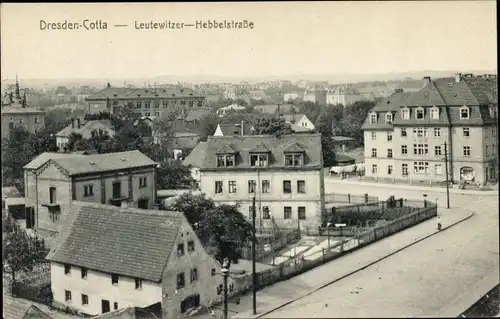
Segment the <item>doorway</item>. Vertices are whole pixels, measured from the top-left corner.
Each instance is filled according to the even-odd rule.
[[[107,300],[102,300],[102,313],[106,313],[110,311],[110,302]]]
[[[149,207],[149,199],[145,198],[146,199],[139,199],[138,202],[138,208],[141,209],[148,209]]]

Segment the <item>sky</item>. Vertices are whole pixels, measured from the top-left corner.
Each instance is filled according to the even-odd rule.
[[[37,3],[1,4],[1,64],[2,80],[15,77],[44,79],[97,78],[132,78],[162,76],[202,76],[206,75],[263,77],[305,74],[371,74],[431,70],[497,70],[496,1],[458,1],[372,2],[351,1],[347,2],[278,2],[216,3],[74,3],[48,4]],[[254,29],[209,30],[190,27],[174,30],[137,30],[135,23],[166,20],[195,24],[197,20],[246,20],[254,24]],[[40,30],[40,21],[53,22],[71,21],[82,25],[85,20],[107,22],[107,30]],[[114,27],[117,23],[127,27]]]

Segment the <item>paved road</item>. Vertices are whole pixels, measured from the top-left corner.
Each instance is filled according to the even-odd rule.
[[[300,317],[416,317],[441,315],[456,316],[477,301],[467,296],[472,291],[484,290],[486,292],[499,282],[498,271],[500,267],[499,254],[498,197],[483,197],[463,195],[452,195],[452,210],[445,210],[450,213],[462,211],[473,211],[477,214],[467,221],[408,248],[376,264],[267,315],[263,318]],[[393,195],[419,196],[418,192],[396,190]],[[328,269],[316,268],[317,276],[327,275]],[[369,193],[388,191],[374,188]],[[348,191],[344,185],[343,191]]]

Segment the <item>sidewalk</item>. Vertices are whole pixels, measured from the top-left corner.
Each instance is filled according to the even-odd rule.
[[[405,248],[438,232],[435,218],[381,240],[302,274],[285,281],[274,284],[257,292],[257,315],[252,314],[252,294],[242,296],[239,305],[229,303],[229,314],[231,318],[255,318],[263,315],[274,309],[315,291],[322,287],[367,267]],[[444,229],[473,215],[467,211],[459,213],[453,210],[440,210],[439,213]],[[217,316],[221,310],[214,309]],[[206,313],[206,318],[211,317]]]
[[[387,183],[371,181],[362,181],[355,179],[345,179],[325,178],[325,182],[340,184],[345,184],[365,186],[372,186],[386,188],[394,188],[410,190],[418,191],[437,192],[446,192],[446,187],[437,187],[439,186],[432,187],[428,186],[412,185],[391,183]],[[450,187],[449,192],[453,194],[480,195],[478,196],[498,196],[499,192],[498,190],[477,190],[459,189]]]

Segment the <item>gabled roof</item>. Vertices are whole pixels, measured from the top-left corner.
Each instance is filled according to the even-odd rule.
[[[67,153],[46,152],[41,154],[36,157],[30,162],[23,167],[25,169],[37,169],[41,167],[44,164],[51,159],[54,159],[64,157],[70,157],[75,156],[75,154]]]
[[[116,207],[111,205],[73,201],[70,209],[72,216],[66,220],[58,242],[48,255],[47,260],[54,262],[63,263],[109,273],[139,278],[159,283],[171,252],[174,248],[179,230],[185,219],[183,213],[168,211],[158,211]]]
[[[2,199],[9,198],[13,198],[21,196],[19,191],[16,187],[12,186],[7,186],[9,187],[2,187]]]
[[[408,99],[411,94],[412,93],[406,92],[394,92],[388,97],[382,101],[378,102],[372,109],[371,111],[378,112],[382,112],[395,111],[399,110],[400,107],[406,105]]]
[[[293,141],[289,146],[284,149],[284,152],[287,153],[300,153],[305,151],[304,147],[300,146],[296,141]]]
[[[198,166],[200,170],[211,169],[229,170],[236,169],[250,169],[250,151],[261,145],[270,150],[269,165],[270,168],[285,168],[285,149],[295,142],[301,146],[305,152],[305,158],[304,169],[316,169],[322,167],[323,163],[322,157],[321,134],[313,133],[304,133],[302,134],[289,134],[278,137],[270,135],[229,136],[223,136],[219,137],[213,136],[208,136],[205,154]],[[236,152],[236,160],[235,167],[231,167],[217,168],[216,154],[223,146],[230,144],[232,149]]]
[[[269,153],[270,151],[264,144],[260,144],[253,148],[248,152],[252,153]]]
[[[53,319],[37,307],[27,300],[19,298],[15,298],[7,294],[3,294],[3,319],[26,319],[30,318],[35,319]]]
[[[237,152],[229,145],[227,144],[225,145],[224,145],[217,150],[216,154],[233,154]]]
[[[194,167],[199,167],[202,165],[203,159],[206,155],[207,147],[207,143],[202,141],[200,141],[183,161],[183,165],[187,166],[190,165]]]
[[[110,120],[93,120],[82,123],[79,129],[76,122],[74,129],[72,124],[70,124],[55,135],[58,137],[69,137],[73,133],[81,134],[83,138],[87,139],[91,137],[91,132],[95,129],[102,129],[110,133],[115,131],[114,130],[113,126]]]
[[[302,119],[305,115],[303,114],[286,114],[281,117],[287,122],[291,123],[295,123]]]

